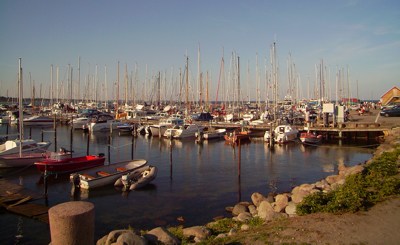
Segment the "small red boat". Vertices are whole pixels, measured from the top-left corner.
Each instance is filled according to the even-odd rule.
[[[40,161],[34,163],[40,172],[44,172],[61,174],[66,173],[71,173],[86,169],[104,165],[105,159],[104,153],[97,155],[90,155],[78,157],[74,157],[61,159],[52,159],[50,158]]]
[[[238,140],[243,141],[251,139],[248,131],[242,131],[238,132],[234,131],[234,132],[227,134],[224,135],[224,137],[225,141],[232,144],[234,143],[238,143],[240,141]]]
[[[300,139],[303,144],[317,144],[321,143],[322,139],[322,135],[318,135],[315,133],[308,132],[304,132],[300,134]]]

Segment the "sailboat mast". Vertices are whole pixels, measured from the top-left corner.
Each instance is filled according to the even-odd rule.
[[[22,139],[24,138],[23,127],[23,103],[22,98],[23,98],[22,75],[22,60],[23,59],[19,58],[19,64],[18,77],[19,95],[19,102],[18,100],[19,108],[19,131],[20,137],[19,135],[20,144],[19,151],[20,157],[22,154]]]
[[[78,104],[81,99],[80,94],[80,62],[81,58],[82,57],[78,56],[78,85],[77,85],[78,87],[77,92],[78,90],[78,95],[77,93],[78,99]]]
[[[189,86],[188,71],[188,55],[186,58],[186,75],[185,73],[186,81],[186,102],[187,112],[188,112],[190,108],[189,103]]]
[[[237,100],[238,98],[239,108],[241,103],[240,89],[241,91],[240,86],[240,58],[238,55],[237,60],[237,78],[238,80],[237,84],[238,92],[238,96]]]
[[[116,101],[116,105],[115,109],[117,115],[118,114],[119,102],[119,62],[118,60],[117,67],[117,85],[116,98],[117,96]]]
[[[50,75],[51,81],[51,86],[50,91],[51,89],[50,96],[50,104],[52,107],[54,102],[53,101],[54,98],[52,97],[54,96],[53,93],[53,88],[54,90],[53,85],[53,65],[51,65]]]

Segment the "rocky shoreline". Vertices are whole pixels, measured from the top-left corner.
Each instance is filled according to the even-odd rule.
[[[373,157],[369,161],[350,167],[343,165],[338,165],[338,174],[327,176],[326,178],[311,184],[302,184],[293,188],[291,192],[265,196],[260,193],[253,193],[251,196],[251,202],[241,202],[231,207],[227,207],[226,210],[231,212],[233,217],[232,219],[243,223],[240,227],[240,231],[246,231],[251,228],[246,222],[256,217],[260,219],[265,223],[279,219],[285,219],[297,216],[296,211],[296,207],[306,196],[316,192],[328,192],[344,184],[347,176],[356,174],[362,172],[364,168],[374,157],[378,156],[383,152],[393,149],[396,145],[400,144],[400,128],[394,128],[385,138],[385,140],[376,150]],[[158,227],[149,231],[145,235],[138,234],[131,230],[114,230],[97,241],[97,245],[124,244],[181,244],[180,240],[165,228]],[[212,222],[204,226],[195,226],[182,229],[184,237],[193,242],[200,242],[210,238],[212,231],[208,228],[215,222]],[[239,231],[233,228],[229,232],[218,234],[215,239],[236,235]]]

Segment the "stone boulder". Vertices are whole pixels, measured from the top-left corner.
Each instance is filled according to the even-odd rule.
[[[294,203],[300,203],[303,199],[303,198],[311,193],[318,191],[319,190],[313,189],[315,188],[315,184],[303,184],[294,188],[293,187],[291,198]]]
[[[117,244],[136,245],[146,245],[147,243],[146,239],[134,233],[133,231],[129,230],[116,230],[112,231],[107,235],[97,241],[96,245],[106,245]]]
[[[161,243],[171,245],[177,245],[181,243],[179,239],[177,238],[166,229],[162,227],[158,227],[151,230],[146,234],[143,236],[152,243],[157,244]]]
[[[237,216],[241,213],[248,212],[248,208],[245,204],[239,203],[237,204],[233,207],[232,214],[233,216]]]
[[[248,208],[249,211],[252,216],[258,215],[257,214],[257,209],[255,205],[249,205]]]
[[[278,194],[275,198],[275,202],[274,211],[276,212],[280,212],[285,209],[285,208],[288,204],[289,200],[289,198],[287,194]]]
[[[347,177],[347,176],[360,173],[364,170],[364,166],[360,165],[356,165],[351,167],[346,168],[343,172],[339,172],[339,175],[343,175]]]
[[[289,217],[297,216],[296,215],[296,204],[293,202],[289,202],[287,206],[285,208],[285,213],[289,215]]]
[[[195,238],[195,240],[199,241],[203,240],[207,238],[211,235],[211,231],[205,227],[203,226],[194,226],[192,227],[184,228],[183,231],[183,235],[186,237],[191,238]]]
[[[251,199],[253,203],[256,207],[258,207],[262,201],[267,200],[267,198],[260,193],[256,192],[251,195]]]
[[[263,219],[267,221],[273,220],[274,216],[274,209],[271,204],[267,201],[262,201],[259,206],[257,210],[258,210],[258,216]]]
[[[244,212],[242,213],[241,213],[236,217],[238,221],[243,222],[249,221],[252,217],[252,215],[248,212]]]

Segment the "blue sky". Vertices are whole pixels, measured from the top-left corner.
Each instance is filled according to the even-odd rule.
[[[270,72],[269,58],[271,45],[276,42],[279,71],[279,92],[281,98],[288,92],[287,61],[290,52],[296,70],[300,97],[306,97],[314,91],[316,76],[315,67],[324,62],[326,74],[326,91],[333,100],[336,95],[336,75],[339,70],[347,73],[342,83],[349,84],[351,96],[363,99],[377,99],[391,87],[400,85],[400,2],[395,0],[295,1],[213,1],[209,0],[195,1],[101,1],[58,1],[2,0],[0,4],[0,95],[15,96],[18,65],[18,57],[22,58],[25,88],[33,81],[38,95],[39,86],[42,85],[42,95],[49,94],[50,86],[50,65],[54,65],[53,76],[53,87],[56,80],[56,67],[59,66],[59,91],[67,85],[60,86],[62,80],[66,85],[68,64],[73,68],[73,81],[77,82],[78,57],[81,57],[81,97],[84,92],[85,79],[95,80],[95,67],[98,67],[97,77],[99,97],[105,96],[102,88],[105,78],[104,69],[107,65],[107,90],[111,90],[112,85],[117,79],[117,63],[120,62],[120,80],[122,84],[126,64],[130,76],[137,66],[138,87],[145,82],[147,66],[147,88],[137,90],[149,92],[153,88],[154,76],[160,71],[163,77],[164,96],[176,98],[179,69],[184,69],[187,54],[189,58],[190,80],[193,92],[197,86],[198,60],[198,47],[200,47],[200,68],[204,78],[209,73],[209,99],[215,99],[222,55],[225,61],[225,84],[232,80],[231,63],[233,53],[240,57],[242,96],[250,95],[252,99],[256,99],[256,55],[258,54],[258,70],[260,74],[260,90],[264,90],[265,71]],[[231,85],[220,85],[219,98],[230,95]],[[30,89],[25,89],[25,96],[30,96]],[[108,92],[107,97],[115,96],[115,92]]]

